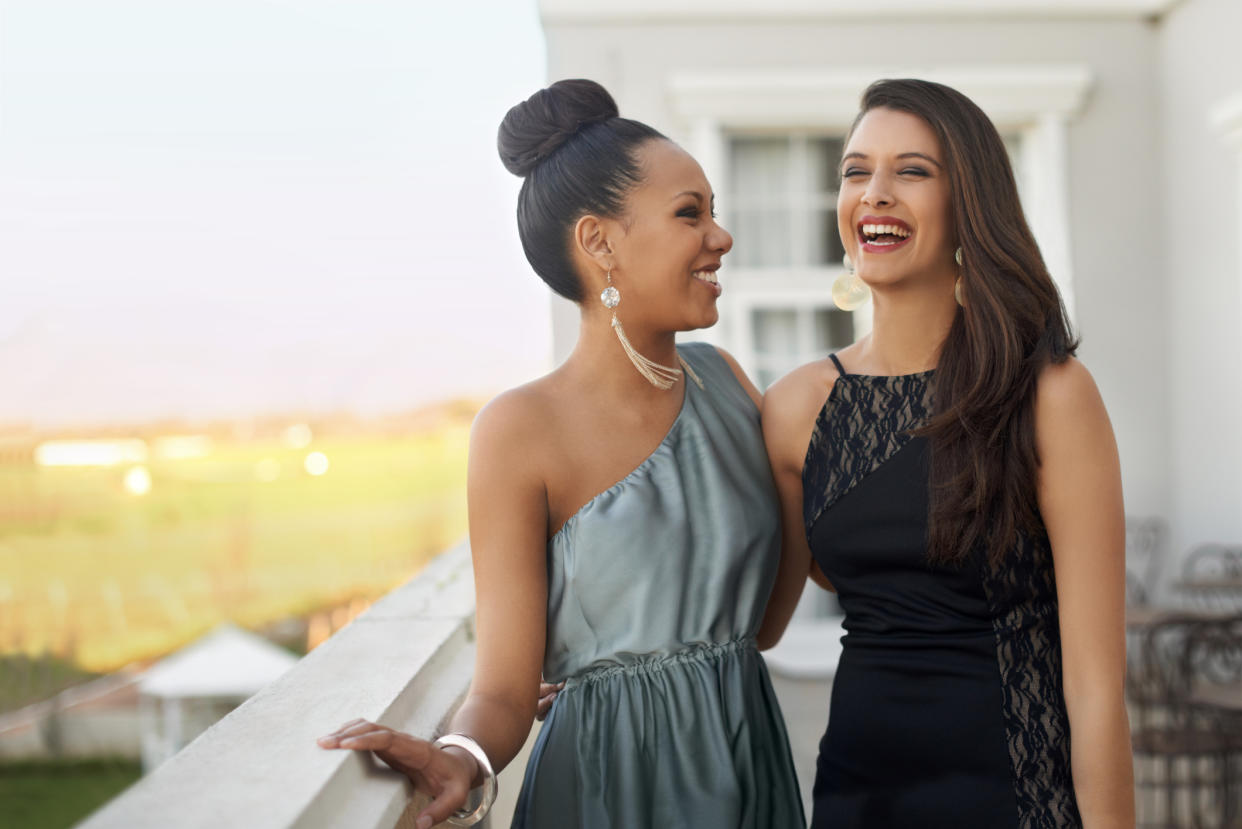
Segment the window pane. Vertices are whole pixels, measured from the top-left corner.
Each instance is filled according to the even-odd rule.
[[[809,178],[818,193],[837,192],[839,185],[839,167],[843,150],[843,138],[810,138],[808,142],[808,156],[811,174]]]
[[[787,195],[789,183],[790,144],[786,138],[736,138],[731,141],[731,177],[730,182],[731,196],[742,204],[754,199],[762,199]]]
[[[731,211],[728,229],[734,237],[734,245],[728,263],[744,267],[757,267],[762,266],[775,267],[786,266],[791,263],[790,211],[786,208],[759,208],[755,209],[738,209]]]
[[[752,313],[753,334],[756,352],[765,357],[796,357],[798,349],[797,315],[794,309],[754,309]]]
[[[837,223],[837,213],[835,209],[814,210],[809,239],[808,262],[817,265],[840,265],[844,252]]]
[[[834,351],[850,344],[854,339],[853,314],[836,308],[822,308],[814,310],[815,346],[817,351],[824,352]]]

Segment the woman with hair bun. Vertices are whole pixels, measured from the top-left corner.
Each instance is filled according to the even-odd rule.
[[[1133,773],[1124,696],[1124,520],[1117,448],[1099,391],[1080,362],[1060,298],[1025,220],[1005,148],[993,124],[974,103],[948,86],[917,80],[886,80],[868,87],[844,149],[838,208],[839,230],[855,272],[833,290],[846,306],[870,293],[874,308],[872,333],[827,359],[801,367],[774,384],[765,396],[763,423],[786,526],[782,566],[761,637],[778,638],[809,574],[840,595],[846,630],[814,787],[814,829],[1134,827]]]
[[[755,640],[780,559],[779,512],[759,423],[759,394],[730,356],[706,344],[675,345],[675,334],[717,322],[718,269],[733,240],[716,221],[711,187],[694,159],[656,130],[619,115],[612,97],[594,81],[560,81],[510,109],[499,130],[499,151],[506,168],[524,178],[516,215],[527,260],[555,292],[579,304],[582,324],[574,351],[554,372],[496,397],[477,417],[472,433],[468,482],[470,529],[477,595],[477,654],[474,681],[446,736],[434,743],[359,720],[320,740],[322,747],[371,750],[435,798],[415,823],[424,829],[460,810],[472,785],[484,784],[484,804],[460,821],[473,822],[486,810],[493,773],[517,754],[533,724],[541,675],[562,685],[534,747],[512,825],[535,828],[743,827],[780,829],[805,825],[783,721]]]

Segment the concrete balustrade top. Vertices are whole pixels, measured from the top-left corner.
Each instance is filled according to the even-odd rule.
[[[323,829],[346,826],[365,829],[412,825],[411,784],[367,753],[320,750],[315,739],[354,718],[364,718],[415,734],[431,736],[454,709],[468,688],[474,657],[474,594],[469,547],[464,543],[434,559],[419,575],[387,596],[296,664],[290,671],[240,706],[184,749],[81,824],[81,829],[140,829],[246,827],[250,829]]]

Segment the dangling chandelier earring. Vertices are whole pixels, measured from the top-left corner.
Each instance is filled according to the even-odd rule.
[[[646,378],[652,385],[664,390],[670,389],[683,374],[681,369],[668,367],[650,360],[638,352],[629,341],[617,316],[615,309],[620,304],[620,292],[612,284],[610,267],[607,272],[608,285],[600,295],[603,305],[612,311],[611,325],[622,347],[633,364],[642,376]],[[701,388],[702,382],[691,372],[693,378]],[[682,365],[689,369],[682,359]]]
[[[835,305],[843,311],[854,311],[863,305],[870,297],[870,290],[866,283],[857,275],[850,257],[846,254],[843,258],[843,262],[846,272],[837,277],[832,286],[832,297]]]
[[[962,277],[960,273],[955,282],[954,289],[954,296],[956,301],[959,306],[965,307],[963,296]],[[954,256],[954,260],[960,269],[963,262],[962,252],[962,248],[958,247],[955,251]]]

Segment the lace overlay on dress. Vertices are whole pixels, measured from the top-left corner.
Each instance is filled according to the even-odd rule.
[[[917,374],[884,377],[844,374],[838,378],[816,421],[803,466],[804,523],[808,534],[820,515],[907,444],[913,435],[909,433],[926,421],[930,413],[930,371]]]
[[[1009,754],[1019,809],[1019,829],[1058,829],[1082,826],[1070,777],[1070,738],[1068,718],[1063,699],[1058,607],[1050,548],[1045,537],[1035,540],[1024,536],[999,571],[986,563],[981,564],[983,583],[992,611]]]

